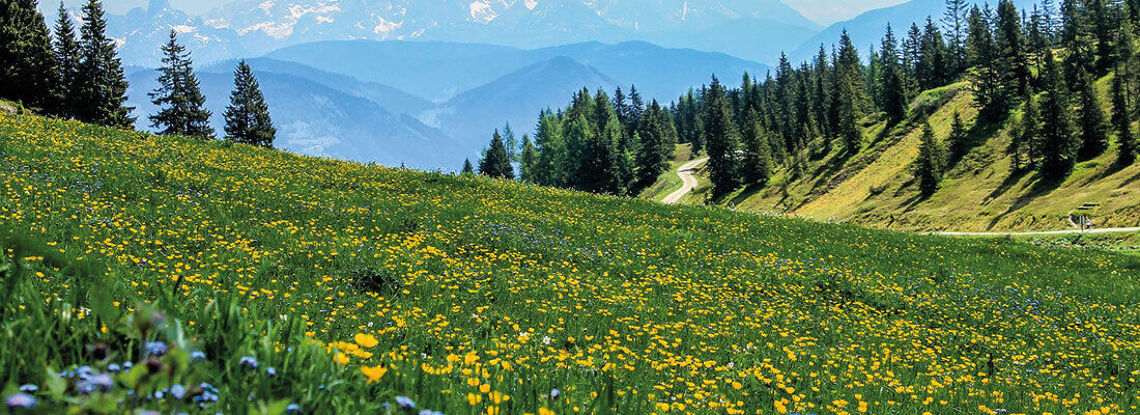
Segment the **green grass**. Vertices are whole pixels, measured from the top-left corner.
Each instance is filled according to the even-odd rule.
[[[1140,374],[1140,257],[1041,248],[1006,240],[961,240],[751,215],[713,207],[670,207],[640,200],[609,198],[479,178],[397,170],[311,158],[242,146],[117,131],[34,117],[0,115],[0,271],[5,289],[0,292],[0,384],[7,398],[21,385],[34,384],[40,412],[123,412],[134,409],[215,413],[281,413],[290,402],[310,413],[398,413],[396,396],[409,397],[421,408],[453,413],[812,413],[937,414],[1007,410],[1011,413],[1137,413]],[[135,368],[110,374],[111,385],[83,394],[92,383],[75,377],[84,364],[99,375],[130,360]],[[216,388],[218,401],[198,405],[202,381]],[[143,345],[160,340],[171,349],[162,357]],[[153,392],[188,385],[183,399]],[[241,360],[256,357],[257,369]]]

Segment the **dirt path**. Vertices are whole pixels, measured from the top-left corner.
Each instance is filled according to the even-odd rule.
[[[667,196],[661,202],[665,204],[676,204],[687,194],[693,190],[697,186],[699,182],[693,174],[693,171],[700,165],[708,161],[708,157],[691,161],[683,165],[678,169],[677,174],[682,180],[683,183],[681,188]]]
[[[1082,230],[1076,229],[1070,230],[1048,231],[1020,232],[934,232],[928,234],[948,236],[1035,236],[1085,234],[1127,233],[1134,232],[1140,232],[1140,227],[1135,227],[1131,228],[1111,228]]]

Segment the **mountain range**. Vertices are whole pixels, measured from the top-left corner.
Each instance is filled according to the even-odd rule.
[[[424,168],[454,169],[465,158],[477,159],[492,130],[511,124],[520,135],[531,131],[539,110],[564,106],[574,90],[636,85],[645,100],[671,101],[694,85],[701,85],[714,75],[733,85],[746,72],[762,78],[769,70],[767,65],[785,49],[794,62],[812,57],[821,44],[832,45],[846,29],[864,54],[866,45],[876,44],[888,21],[901,31],[911,23],[942,14],[943,0],[918,0],[866,13],[823,30],[779,0],[317,0],[242,0],[195,17],[170,6],[169,0],[150,0],[149,6],[107,19],[132,78],[131,101],[141,117],[153,110],[145,93],[153,89],[154,68],[160,60],[159,47],[173,29],[194,54],[218,133],[236,58],[248,58],[258,73],[280,131],[280,146],[301,153]],[[150,127],[143,116],[137,127]]]

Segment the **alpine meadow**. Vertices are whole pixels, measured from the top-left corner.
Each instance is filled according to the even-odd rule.
[[[212,11],[192,15],[163,0],[116,15],[128,2],[0,0],[0,398],[0,414],[464,414],[1127,415],[1140,413],[1140,172],[1136,122],[1140,117],[1140,0],[1011,1],[917,0],[879,9],[869,1],[611,0],[451,1],[345,0],[229,1]],[[849,19],[824,27],[811,19],[842,14]]]

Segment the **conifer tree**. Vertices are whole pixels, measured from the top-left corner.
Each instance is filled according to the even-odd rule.
[[[535,183],[535,170],[537,166],[538,156],[537,150],[534,144],[531,140],[529,136],[524,134],[523,138],[522,151],[520,155],[520,179],[525,182],[531,183]]]
[[[1006,116],[1008,102],[1007,91],[1002,82],[1003,77],[994,40],[986,14],[978,8],[974,7],[968,20],[969,26],[969,33],[968,44],[970,63],[973,68],[971,78],[974,95],[974,104],[979,110],[981,118],[987,121],[996,121]]]
[[[967,21],[969,13],[969,2],[966,0],[946,0],[943,22],[949,43],[949,66],[954,77],[966,68],[966,37]]]
[[[59,16],[54,29],[54,36],[53,47],[57,61],[58,81],[55,93],[58,106],[56,115],[63,117],[73,117],[79,110],[82,104],[75,99],[79,89],[80,46],[76,37],[76,32],[70,14],[61,1],[58,11]]]
[[[704,130],[709,158],[710,178],[714,186],[714,192],[718,195],[726,194],[736,189],[739,185],[739,166],[737,153],[739,149],[739,133],[726,92],[718,79],[714,76],[705,99],[706,105],[704,113],[705,125]]]
[[[224,116],[226,122],[225,127],[226,139],[235,142],[264,147],[272,147],[277,133],[270,116],[269,110],[259,85],[250,66],[243,60],[237,66],[234,77],[234,88],[231,93],[230,104],[226,109]]]
[[[0,97],[21,101],[26,106],[54,113],[58,108],[55,90],[57,86],[56,63],[48,30],[43,16],[37,9],[37,0],[6,0],[0,2]]]
[[[1043,155],[1043,151],[1040,147],[1041,122],[1035,98],[1031,91],[1024,100],[1024,109],[1018,131],[1011,135],[1011,143],[1008,151],[1011,155],[1012,159],[1010,168],[1012,172],[1019,172],[1027,165],[1032,165],[1035,159]]]
[[[615,91],[613,99],[613,104],[615,112],[626,133],[631,134],[637,127],[631,123],[631,110],[621,87],[619,85]]]
[[[956,162],[964,157],[969,150],[970,144],[970,139],[969,132],[966,127],[959,112],[955,111],[953,118],[951,132],[948,138],[948,160],[952,162]]]
[[[159,109],[159,112],[149,117],[154,128],[160,128],[159,133],[165,135],[181,135],[212,140],[214,132],[209,123],[211,112],[205,109],[205,98],[200,91],[200,84],[193,70],[193,64],[188,51],[177,43],[176,32],[172,30],[167,44],[163,46],[163,64],[158,79],[159,87],[148,95]]]
[[[1070,113],[1068,89],[1063,80],[1063,74],[1051,50],[1047,50],[1046,53],[1042,84],[1044,89],[1044,95],[1041,105],[1041,116],[1042,124],[1038,147],[1041,154],[1040,171],[1043,178],[1050,181],[1062,179],[1071,172],[1076,162],[1080,141],[1073,133],[1074,128]]]
[[[494,178],[514,179],[514,172],[504,140],[497,129],[494,133],[488,149],[486,151],[484,157],[480,162],[479,169],[480,174]]]
[[[930,197],[940,188],[944,167],[945,169],[943,152],[931,126],[928,123],[924,125],[915,175],[918,182],[920,191],[923,197]]]
[[[1112,122],[1117,135],[1118,151],[1117,163],[1121,166],[1128,166],[1134,163],[1136,159],[1136,145],[1135,138],[1132,132],[1132,117],[1131,104],[1127,90],[1129,81],[1126,73],[1118,70],[1112,84],[1112,95],[1113,111]]]
[[[542,185],[558,187],[565,187],[570,185],[568,181],[570,176],[570,161],[568,157],[568,150],[561,131],[561,123],[551,111],[547,110],[541,113],[535,135],[535,144],[538,150],[538,158],[532,175],[535,183]]]
[[[107,25],[101,3],[97,0],[89,0],[83,7],[84,22],[80,30],[81,63],[78,72],[78,87],[74,94],[78,103],[82,106],[76,114],[76,118],[84,122],[119,128],[130,128],[136,119],[129,115],[133,108],[126,106],[128,85],[122,66],[121,61],[117,55],[114,42],[106,33]]]
[[[502,136],[510,162],[517,161],[519,157],[518,150],[518,145],[517,138],[508,121],[504,126]]]
[[[892,121],[897,122],[905,118],[907,109],[907,100],[903,82],[902,73],[898,59],[897,45],[892,28],[888,24],[885,37],[882,42],[881,61],[883,68],[881,93],[882,107]]]
[[[1078,127],[1081,143],[1078,154],[1081,160],[1087,160],[1098,156],[1107,149],[1108,124],[1091,75],[1085,72],[1079,76],[1081,83],[1078,94],[1079,113]]]
[[[944,85],[948,80],[949,53],[946,48],[941,32],[932,20],[928,18],[920,43],[920,53],[916,71],[919,88],[923,90],[935,88]]]
[[[469,158],[468,157],[465,161],[461,171],[462,174],[473,174],[474,172],[474,168]]]
[[[835,130],[841,137],[846,147],[849,157],[861,150],[863,138],[858,123],[865,98],[863,94],[866,89],[863,83],[861,66],[857,52],[848,34],[845,30],[842,35],[834,72],[836,101],[834,113],[837,124]]]
[[[1115,65],[1115,59],[1116,50],[1115,46],[1116,34],[1120,29],[1120,23],[1112,9],[1117,6],[1110,7],[1105,0],[1084,0],[1092,35],[1096,43],[1096,61],[1094,74],[1098,76],[1105,74]]]
[[[580,163],[576,174],[575,187],[579,190],[602,194],[611,194],[615,195],[624,193],[622,186],[622,174],[616,140],[621,136],[621,127],[615,116],[605,118],[604,123],[596,132],[583,117],[569,124],[568,135],[573,136],[583,136],[583,147],[578,159]]]
[[[669,158],[672,152],[673,143],[668,134],[666,115],[655,99],[645,111],[639,131],[640,146],[637,156],[637,170],[638,182],[643,185],[650,184],[669,168]]]
[[[1027,92],[1030,74],[1025,36],[1022,27],[1020,14],[1011,0],[1000,0],[995,25],[996,30],[995,43],[998,54],[998,72],[1002,73],[1001,88],[1005,90],[1001,95],[1003,99],[1008,100],[1004,104],[1006,110],[1014,97],[1021,97]]]
[[[629,116],[630,118],[629,122],[631,126],[636,126],[640,125],[642,115],[646,109],[645,104],[635,85],[631,85],[629,98],[630,98]]]
[[[744,184],[762,184],[767,182],[771,173],[771,151],[769,145],[769,140],[763,126],[759,114],[750,107],[746,112],[744,119],[743,144],[744,157],[741,168]]]

